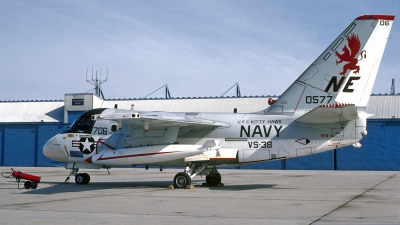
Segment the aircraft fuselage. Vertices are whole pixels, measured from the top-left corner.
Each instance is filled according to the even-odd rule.
[[[289,115],[236,114],[200,113],[175,113],[184,117],[192,117],[197,119],[219,121],[230,125],[224,127],[200,126],[181,128],[175,140],[165,143],[165,136],[169,135],[166,128],[157,128],[146,130],[141,127],[136,127],[132,125],[124,125],[118,129],[114,129],[119,123],[99,120],[95,122],[91,128],[90,133],[80,133],[66,132],[55,136],[48,142],[55,142],[51,145],[59,145],[61,157],[53,159],[66,162],[87,162],[87,157],[109,151],[123,151],[138,152],[139,147],[144,149],[152,146],[165,145],[191,145],[201,146],[208,140],[217,141],[220,148],[218,152],[198,153],[204,157],[196,157],[202,159],[212,159],[212,165],[237,165],[302,156],[326,151],[353,144],[359,141],[362,137],[361,132],[367,128],[358,120],[318,125],[296,123],[297,116]],[[155,160],[132,161],[132,165],[144,163],[150,165],[171,166],[184,166],[194,158],[192,154],[174,159],[170,159],[161,154],[153,157]],[[141,153],[148,159],[152,150]],[[107,160],[103,160],[104,165],[108,165]],[[107,109],[108,114],[114,109]],[[118,110],[125,112],[129,110]]]

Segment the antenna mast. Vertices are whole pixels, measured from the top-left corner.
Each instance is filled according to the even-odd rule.
[[[235,97],[241,97],[240,87],[239,86],[239,82],[237,82],[225,92],[219,97],[222,97],[233,88],[236,86],[235,93]]]
[[[165,87],[164,94],[165,92],[165,97],[166,99],[170,99],[171,97],[169,89],[167,84],[164,85],[156,90],[145,96],[144,98],[146,98],[159,90]]]
[[[392,79],[391,92],[390,93],[391,95],[395,95],[395,80],[393,77]]]
[[[87,68],[86,81],[89,83],[95,86],[94,91],[95,89],[95,95],[96,95],[101,98],[104,99],[104,96],[101,88],[101,84],[105,83],[107,81],[108,77],[108,66],[107,68],[106,79],[104,80],[101,79],[101,68],[100,71],[100,79],[98,76],[98,71],[96,71],[96,76],[94,79],[93,74],[93,66],[92,68],[92,73],[91,80],[88,80],[88,70]],[[89,90],[90,91],[94,89]]]

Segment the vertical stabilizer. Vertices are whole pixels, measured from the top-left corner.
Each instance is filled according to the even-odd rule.
[[[360,107],[366,107],[371,92],[393,22],[395,16],[389,15],[365,15],[355,19],[306,70],[277,100],[267,111],[268,114],[286,114],[303,113],[320,105],[340,103],[345,104],[354,104]]]

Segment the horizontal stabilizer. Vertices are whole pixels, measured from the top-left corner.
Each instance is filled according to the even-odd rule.
[[[354,104],[345,104],[338,103],[334,104],[330,104],[322,105],[313,109],[297,119],[296,121],[300,123],[314,124],[333,123],[358,119],[358,115],[357,110]]]

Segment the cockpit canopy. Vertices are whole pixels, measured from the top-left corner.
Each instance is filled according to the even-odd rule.
[[[92,120],[92,115],[99,114],[100,114],[107,108],[97,108],[99,109],[95,109],[89,110],[85,112],[76,120],[72,123],[72,125],[62,132],[65,133],[85,133],[90,134],[92,129],[95,122],[95,121]]]

